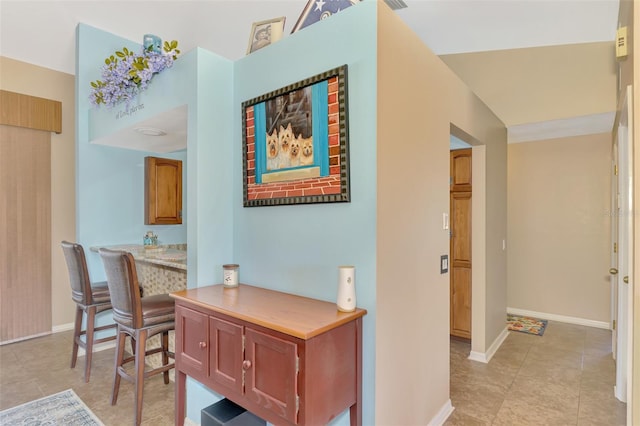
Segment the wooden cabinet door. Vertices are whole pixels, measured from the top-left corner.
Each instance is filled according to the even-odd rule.
[[[182,224],[182,161],[164,158],[150,157],[145,157],[145,224],[149,225],[160,224]]]
[[[298,362],[297,345],[293,342],[249,328],[245,332],[245,360],[243,366],[245,377],[245,391],[247,399],[268,409],[291,423],[297,423],[298,402]]]
[[[472,211],[472,149],[467,149],[451,151],[450,160],[450,226],[451,230],[450,249],[450,334],[462,338],[471,339],[472,260],[471,255]]]
[[[450,321],[452,335],[470,339],[471,335],[471,219],[471,192],[452,192],[451,197],[451,226],[452,230],[451,241],[451,267],[450,290],[451,294]]]
[[[215,317],[210,317],[209,322],[211,349],[209,357],[210,369],[210,378],[215,384],[235,392],[241,394],[243,390],[242,376],[243,348],[243,326]]]
[[[471,149],[463,149],[461,150],[457,150],[451,151],[450,158],[450,191],[471,191],[472,181],[471,171],[472,151]]]
[[[208,370],[208,354],[209,350],[208,329],[208,315],[180,306],[176,306],[175,311],[176,328],[175,331],[175,357],[176,367],[182,371],[193,377],[206,377]]]

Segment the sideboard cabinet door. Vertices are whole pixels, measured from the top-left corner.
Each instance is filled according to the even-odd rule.
[[[191,309],[180,306],[176,306],[175,311],[176,327],[175,346],[175,360],[177,368],[189,375],[193,377],[206,377],[208,370],[208,348],[209,344],[208,335],[209,316]]]
[[[242,379],[243,347],[243,326],[215,317],[209,317],[210,340],[211,344],[209,361],[211,366],[210,377],[213,382],[237,393],[242,395]]]
[[[245,377],[245,392],[247,399],[270,410],[291,423],[297,423],[298,405],[298,356],[297,345],[293,342],[282,339],[247,327],[245,331],[245,360],[243,366]]]

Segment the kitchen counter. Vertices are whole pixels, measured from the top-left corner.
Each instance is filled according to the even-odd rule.
[[[187,268],[187,259],[186,244],[176,244],[160,245],[154,248],[150,249],[140,244],[123,244],[119,245],[95,246],[89,247],[92,252],[98,252],[99,248],[105,248],[113,250],[122,250],[130,252],[137,262],[147,263],[153,265],[158,265],[181,270],[186,272]]]

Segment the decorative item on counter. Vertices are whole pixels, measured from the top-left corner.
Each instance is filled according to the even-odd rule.
[[[97,106],[104,104],[108,109],[123,101],[128,104],[142,91],[146,89],[149,82],[154,75],[172,66],[180,53],[177,41],[165,41],[163,45],[160,38],[151,34],[145,34],[141,53],[136,54],[125,47],[106,58],[101,69],[102,80],[91,81],[91,88],[89,99],[92,105]],[[161,44],[164,52],[160,49]]]
[[[355,266],[339,266],[339,273],[338,290],[337,301],[337,307],[339,311],[346,312],[353,312],[356,307],[355,275]]]
[[[158,237],[152,231],[148,231],[143,237],[143,241],[145,249],[149,248],[153,248],[157,247],[158,243]]]
[[[223,285],[229,288],[238,287],[239,265],[237,264],[224,264],[223,267]]]

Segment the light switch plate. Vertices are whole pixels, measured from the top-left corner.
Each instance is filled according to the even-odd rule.
[[[440,259],[440,273],[443,274],[448,272],[449,266],[448,255],[442,255]]]

